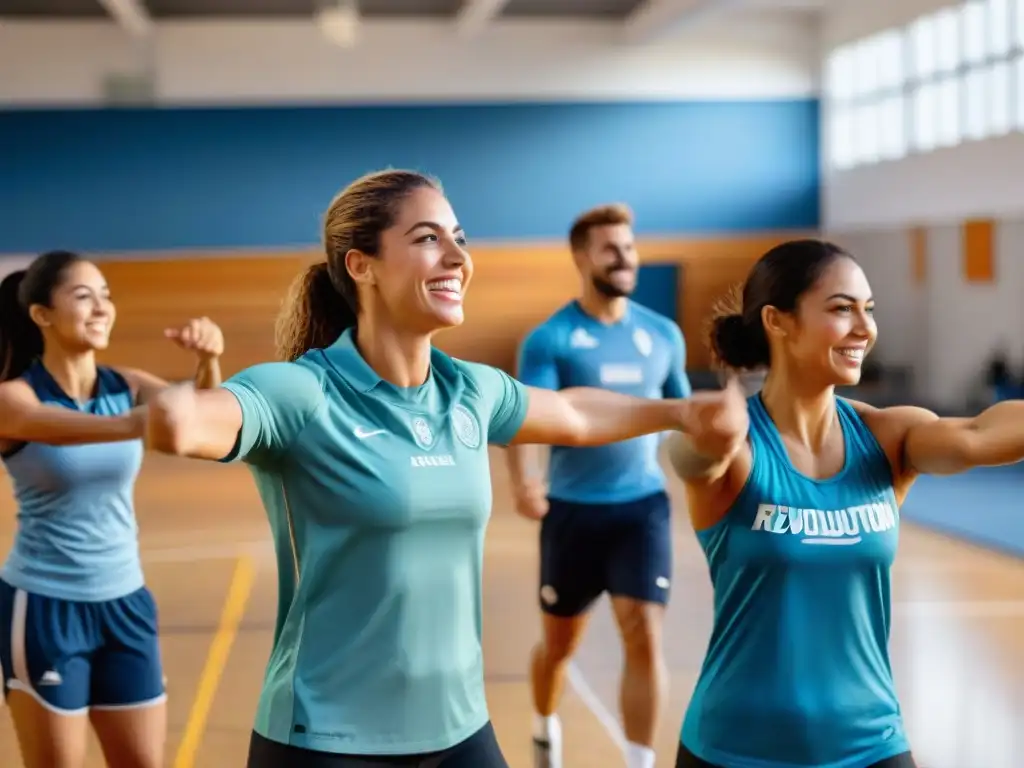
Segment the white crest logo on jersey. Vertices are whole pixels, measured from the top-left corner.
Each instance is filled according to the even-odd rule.
[[[418,417],[413,420],[411,425],[414,438],[417,444],[426,450],[432,446],[434,439],[433,433],[426,421],[422,417]]]
[[[896,513],[888,500],[836,510],[803,509],[771,504],[759,504],[751,530],[778,534],[789,534],[799,536],[801,543],[815,545],[853,545],[859,543],[865,535],[885,532],[897,527]]]
[[[653,341],[649,333],[641,328],[634,330],[633,341],[639,353],[645,357],[649,357],[653,350]]]
[[[592,336],[583,328],[576,328],[570,336],[570,347],[577,349],[593,349],[599,346],[598,340]]]
[[[478,421],[472,412],[459,403],[453,408],[452,418],[455,435],[462,444],[471,449],[478,449],[481,444],[481,433]]]

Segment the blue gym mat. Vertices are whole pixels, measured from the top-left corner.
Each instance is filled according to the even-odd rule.
[[[996,549],[1018,556],[1024,556],[1024,466],[1016,465],[1008,467],[982,468],[959,475],[941,477],[927,476],[918,479],[904,503],[901,514],[905,520],[987,547]]]

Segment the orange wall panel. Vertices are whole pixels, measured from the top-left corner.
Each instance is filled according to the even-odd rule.
[[[911,266],[911,279],[914,284],[924,284],[927,280],[928,244],[926,227],[915,227],[909,230]]]
[[[964,280],[970,283],[990,283],[995,281],[994,224],[991,220],[970,220],[963,223],[961,231],[962,253],[962,269]]]

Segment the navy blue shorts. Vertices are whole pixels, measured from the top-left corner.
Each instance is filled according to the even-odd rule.
[[[542,522],[540,538],[540,603],[543,611],[552,615],[570,617],[584,613],[602,593],[660,604],[668,604],[672,566],[671,508],[667,494],[659,492],[632,502],[609,504],[580,504],[549,498],[549,510]]]
[[[74,714],[90,709],[126,709],[152,705],[164,701],[165,691],[158,637],[158,617],[156,603],[146,587],[119,599],[101,602],[69,601],[27,593],[0,580],[0,666],[3,672],[5,697],[9,690],[24,690],[48,709],[63,714]]]

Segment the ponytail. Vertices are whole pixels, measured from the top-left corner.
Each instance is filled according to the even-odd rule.
[[[324,348],[334,343],[345,330],[356,325],[356,314],[346,297],[342,296],[333,284],[327,262],[319,262],[310,266],[294,280],[277,321],[276,334],[277,353],[280,359],[291,362],[297,359],[310,350]]]
[[[31,319],[19,294],[26,274],[25,269],[8,274],[0,283],[0,382],[9,381],[20,377],[43,351],[43,340],[40,330]]]

